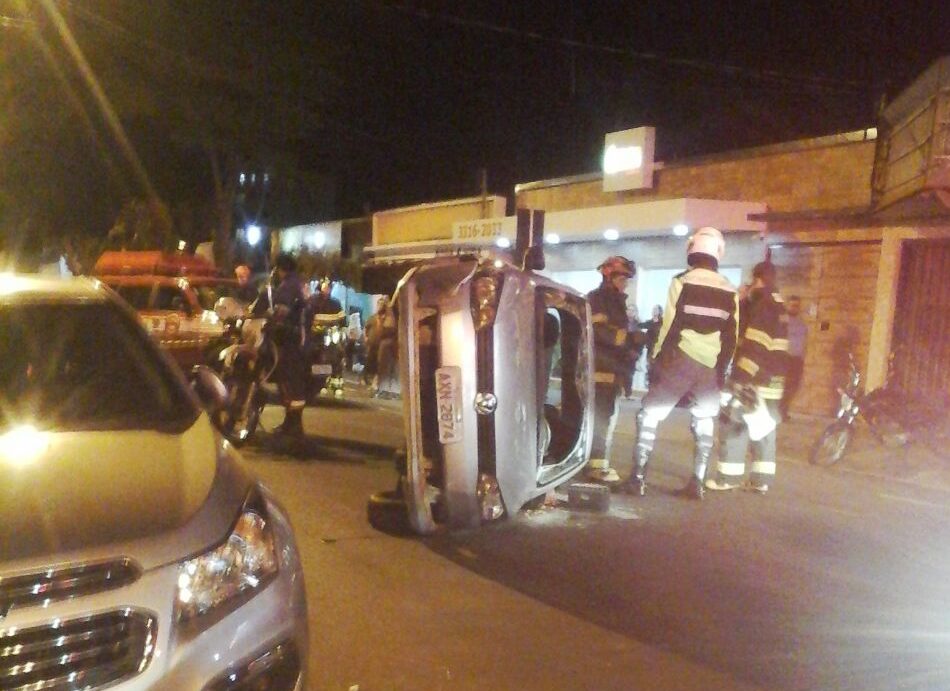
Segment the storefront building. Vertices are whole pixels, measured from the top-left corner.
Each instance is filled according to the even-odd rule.
[[[736,284],[747,280],[754,264],[769,257],[778,267],[782,294],[801,296],[808,333],[804,381],[792,412],[826,415],[834,411],[850,353],[859,364],[870,388],[884,383],[893,350],[898,382],[906,391],[937,399],[950,395],[950,58],[943,58],[886,108],[875,128],[666,163],[653,161],[653,129],[644,127],[606,135],[603,172],[520,184],[513,190],[516,209],[544,210],[546,273],[585,293],[600,282],[596,268],[606,256],[621,254],[637,262],[638,274],[628,290],[642,320],[648,318],[654,305],[664,305],[670,278],[686,266],[686,237],[707,224],[724,231],[727,245],[721,271]],[[374,214],[370,263],[380,266],[397,257],[418,258],[475,247],[504,253],[515,242],[515,216],[505,216],[505,197],[487,196],[389,210]]]
[[[636,261],[640,271],[631,292],[643,319],[660,300],[671,275],[685,266],[685,236],[701,225],[713,225],[725,232],[727,245],[722,271],[733,281],[745,280],[755,263],[769,257],[778,266],[782,293],[800,295],[809,332],[803,386],[793,411],[826,414],[834,410],[850,352],[861,366],[869,386],[881,385],[887,375],[890,352],[894,351],[899,385],[922,396],[937,398],[950,394],[950,58],[942,59],[886,108],[877,128],[664,164],[655,162],[647,182],[622,190],[609,180],[616,168],[591,175],[521,184],[515,189],[516,207],[545,210],[547,268],[563,280],[585,290],[597,282],[595,267],[608,255],[621,254]],[[629,161],[648,169],[650,144]]]

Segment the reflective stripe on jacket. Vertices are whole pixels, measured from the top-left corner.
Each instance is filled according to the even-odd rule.
[[[595,384],[621,385],[625,380],[632,365],[632,359],[629,353],[632,342],[628,328],[628,320],[626,312],[626,294],[619,292],[610,283],[605,282],[587,295],[591,307],[594,342],[595,368]]]
[[[671,349],[677,348],[692,359],[709,368],[715,368],[723,374],[734,353],[738,330],[738,299],[735,287],[714,269],[701,266],[696,266],[674,277],[669,290],[667,306],[654,350],[654,357],[659,358],[663,352],[669,357]]]
[[[782,297],[778,293],[763,290],[754,297],[742,303],[742,330],[736,354],[732,377],[738,382],[754,384],[763,399],[772,400],[782,399],[788,354],[788,318]]]

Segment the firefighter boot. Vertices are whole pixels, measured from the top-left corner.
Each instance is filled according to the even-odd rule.
[[[297,437],[303,436],[304,432],[302,422],[303,408],[287,408],[284,420],[275,431],[281,435]]]
[[[621,489],[626,493],[636,496],[644,496],[646,492],[645,476],[650,457],[655,443],[657,422],[648,416],[645,409],[641,408],[637,416],[637,437],[634,452],[634,466],[630,477],[623,485]]]
[[[621,485],[621,490],[626,494],[637,496],[645,496],[646,490],[645,478],[650,452],[638,446],[634,455],[634,466],[631,475],[626,482]]]
[[[697,476],[693,475],[685,486],[675,492],[675,495],[699,501],[703,500],[705,492],[702,481]]]
[[[694,418],[691,425],[694,438],[694,472],[687,484],[676,493],[679,496],[701,501],[704,497],[705,490],[703,484],[713,444],[713,434],[714,424],[712,418],[704,418],[698,419]]]

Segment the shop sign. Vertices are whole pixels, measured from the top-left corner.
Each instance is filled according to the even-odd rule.
[[[502,237],[513,238],[515,234],[514,217],[502,217],[459,222],[453,223],[453,239],[461,241],[496,240]]]
[[[655,127],[640,127],[632,129],[609,133],[605,137],[605,143],[603,159],[603,191],[608,192],[635,189],[652,188],[653,183]]]

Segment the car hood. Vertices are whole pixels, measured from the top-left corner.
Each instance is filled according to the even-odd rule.
[[[17,459],[0,455],[0,562],[45,559],[54,556],[86,558],[118,550],[143,562],[160,561],[168,550],[151,548],[152,558],[132,554],[155,536],[182,533],[164,541],[178,542],[172,553],[180,554],[193,541],[196,549],[223,535],[239,506],[248,481],[234,481],[233,460],[222,473],[221,458],[228,459],[226,450],[203,414],[186,431],[177,434],[154,431],[92,431],[51,433],[31,448],[32,453]],[[214,485],[220,484],[223,473],[226,484],[223,505],[210,512],[211,517],[200,530],[182,530],[207,502]],[[190,532],[192,540],[180,539]]]

